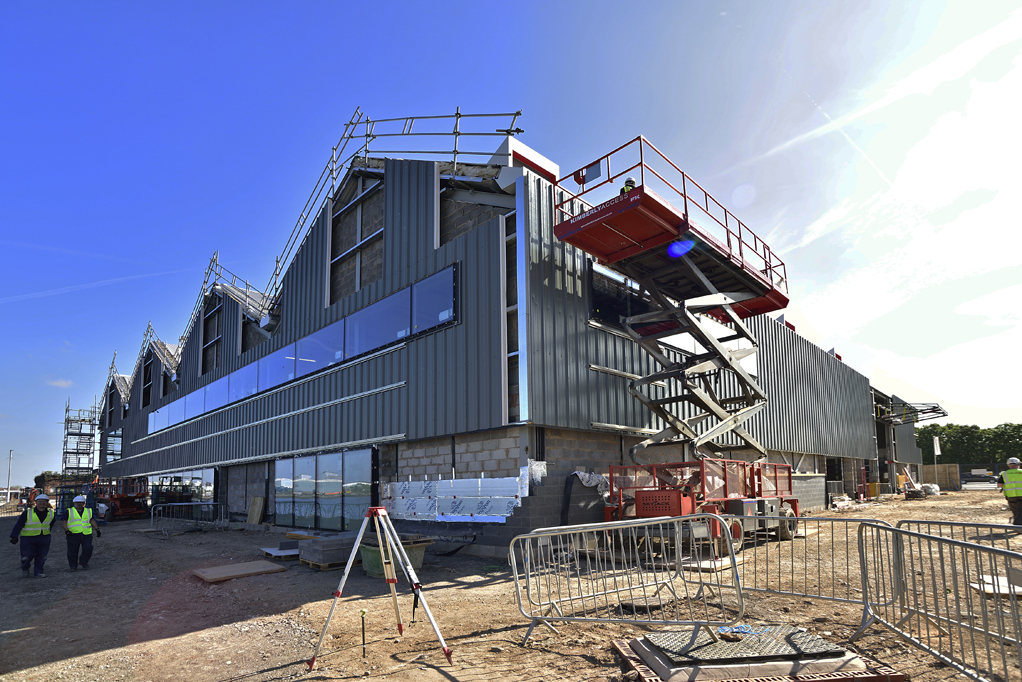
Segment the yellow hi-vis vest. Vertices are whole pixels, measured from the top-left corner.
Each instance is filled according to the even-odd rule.
[[[40,523],[34,507],[26,511],[26,523],[20,534],[22,536],[29,536],[50,535],[50,525],[53,519],[55,513],[53,509],[48,510],[44,520]]]
[[[79,533],[91,536],[92,532],[91,522],[92,516],[92,510],[89,508],[84,508],[80,516],[75,506],[69,510],[68,525],[68,529],[73,533]]]
[[[1006,498],[1022,497],[1022,468],[1004,470],[1001,475],[1004,482],[1003,487],[1003,492]]]

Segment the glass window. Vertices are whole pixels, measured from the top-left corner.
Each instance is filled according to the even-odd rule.
[[[184,421],[185,407],[185,398],[180,398],[172,403],[167,407],[168,411],[168,425],[174,425]]]
[[[155,424],[155,413],[151,412],[148,416],[148,429],[147,433],[152,433],[156,431]]]
[[[316,484],[318,527],[322,529],[342,530],[342,453],[321,454],[317,457],[318,473]]]
[[[410,318],[410,288],[406,288],[351,315],[346,318],[345,339],[345,357],[350,358],[375,349],[409,336]]]
[[[344,321],[343,319],[302,339],[297,342],[297,360],[296,373],[299,377],[342,361],[344,357]]]
[[[203,469],[201,473],[202,477],[202,500],[205,502],[212,502],[214,497],[214,469],[210,468],[211,469]]]
[[[294,525],[303,528],[313,528],[315,523],[315,496],[316,456],[296,458],[294,462],[293,490],[294,504]]]
[[[203,390],[200,389],[189,394],[184,398],[185,402],[184,415],[185,420],[191,419],[200,415],[204,412],[204,399]]]
[[[254,394],[258,391],[258,370],[257,363],[253,362],[230,374],[229,378],[228,401],[232,403],[239,400]]]
[[[229,387],[229,375],[207,385],[204,389],[204,409],[208,412],[223,406],[228,403]]]
[[[357,530],[360,526],[368,508],[371,504],[372,472],[372,449],[344,452],[344,487],[344,506],[343,513],[345,526],[344,530]]]
[[[150,429],[150,433],[169,427],[169,411],[167,406],[154,411],[149,415],[152,419],[152,424]]]
[[[293,459],[283,459],[275,461],[275,525],[290,526],[294,524],[293,481]]]
[[[295,378],[295,344],[291,344],[274,352],[258,361],[258,390],[263,391]]]
[[[412,286],[412,333],[417,333],[450,321],[454,319],[454,267],[450,267],[417,283]]]

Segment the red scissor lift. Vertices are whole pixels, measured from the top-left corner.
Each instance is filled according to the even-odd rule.
[[[767,397],[755,378],[741,366],[741,360],[756,353],[756,340],[742,319],[785,308],[788,302],[786,267],[769,246],[647,140],[640,136],[557,181],[555,237],[593,256],[597,263],[633,282],[653,311],[620,319],[625,332],[661,366],[657,371],[629,382],[627,390],[660,420],[661,430],[629,451],[636,465],[610,467],[612,505],[607,518],[672,516],[705,511],[745,517],[731,528],[738,543],[747,531],[775,530],[782,539],[791,538],[796,524],[776,517],[798,515],[798,500],[792,496],[791,466],[720,458],[725,453],[740,449],[766,460],[766,448],[742,425],[765,406]],[[642,465],[636,456],[648,446],[667,443],[682,443],[686,462]],[[679,360],[676,346],[668,347],[661,339],[688,334],[698,351]],[[619,192],[627,175],[637,180],[634,189]],[[719,528],[712,529],[713,540],[722,537]],[[706,315],[725,326],[710,324]]]
[[[799,501],[793,496],[791,465],[725,459],[705,458],[697,461],[610,467],[610,506],[605,508],[606,520],[676,516],[698,513],[709,513],[743,517],[732,522],[730,530],[734,543],[739,547],[745,534],[760,531],[775,531],[781,540],[790,540],[795,532]],[[710,527],[711,539],[716,540],[722,536],[719,527]],[[791,517],[790,521],[779,520],[775,517]]]

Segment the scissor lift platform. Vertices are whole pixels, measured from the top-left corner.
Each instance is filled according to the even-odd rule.
[[[755,353],[756,341],[742,319],[785,308],[788,302],[786,268],[768,245],[641,136],[557,182],[555,237],[592,255],[598,263],[635,282],[658,310],[620,320],[626,331],[663,369],[629,384],[628,391],[663,421],[663,430],[632,449],[632,455],[652,444],[681,439],[692,455],[716,453],[727,447],[714,441],[729,432],[739,437],[747,448],[765,455],[765,448],[741,425],[764,407],[766,396],[755,379],[742,368],[739,361]],[[679,363],[662,347],[661,338],[688,333],[702,350]],[[719,373],[729,373],[738,392],[729,396],[719,395]],[[637,187],[617,192],[623,177],[638,176]],[[700,319],[699,314],[710,315],[728,327],[722,332]],[[671,395],[661,396],[650,390],[653,383],[663,385],[667,379]],[[728,347],[730,341],[747,341],[753,348]],[[689,414],[682,406],[695,405],[698,411]],[[568,180],[575,180],[577,191],[565,187]]]
[[[680,183],[672,183],[642,162],[588,188],[581,182],[581,191],[566,193],[558,205],[560,222],[553,228],[557,238],[594,256],[599,263],[635,281],[652,278],[660,292],[678,301],[703,295],[707,289],[680,260],[679,253],[686,253],[717,291],[752,296],[733,306],[740,318],[784,309],[788,302],[785,266],[766,244],[668,160],[657,152],[654,156],[680,177]],[[630,172],[640,176],[642,184],[627,193],[614,196],[594,206],[588,200],[617,190],[614,181]],[[613,155],[635,144],[653,148],[641,137],[563,180],[584,178],[584,172],[609,161]],[[647,179],[661,187],[662,194],[645,184]]]

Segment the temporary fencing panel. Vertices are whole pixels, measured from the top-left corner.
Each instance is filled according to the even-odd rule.
[[[902,520],[895,524],[897,528],[985,545],[1010,550],[1010,540],[1022,534],[1022,527],[1012,525],[922,520]]]
[[[539,621],[550,627],[550,621],[606,621],[639,623],[723,626],[736,624],[744,615],[744,603],[727,525],[716,515],[698,514],[680,517],[645,519],[539,529],[511,540],[510,557],[515,576],[516,596],[521,613],[532,621],[525,638],[526,642]],[[715,558],[715,546],[727,547],[724,557]],[[713,571],[699,571],[701,561],[703,568],[713,567]]]
[[[168,526],[177,525],[209,525],[215,528],[226,529],[229,525],[229,509],[226,503],[196,502],[194,503],[170,503],[153,505],[150,511],[152,528],[159,530],[166,530]]]
[[[980,681],[1019,679],[1018,665],[1022,659],[1022,611],[1018,598],[1022,591],[1022,554],[969,542],[870,523],[860,525],[858,541],[864,602],[875,620],[969,677]]]
[[[808,517],[793,518],[782,516],[724,516],[737,542],[740,532],[746,536],[740,546],[742,560],[738,567],[742,589],[852,603],[863,604],[861,569],[857,539],[859,527],[864,523],[890,525],[882,521],[855,519]],[[783,531],[779,531],[774,535],[762,531],[763,526],[781,529],[781,524],[788,524],[789,530],[797,522],[797,536],[791,541],[777,542]],[[868,611],[863,605],[863,624],[868,620]]]

